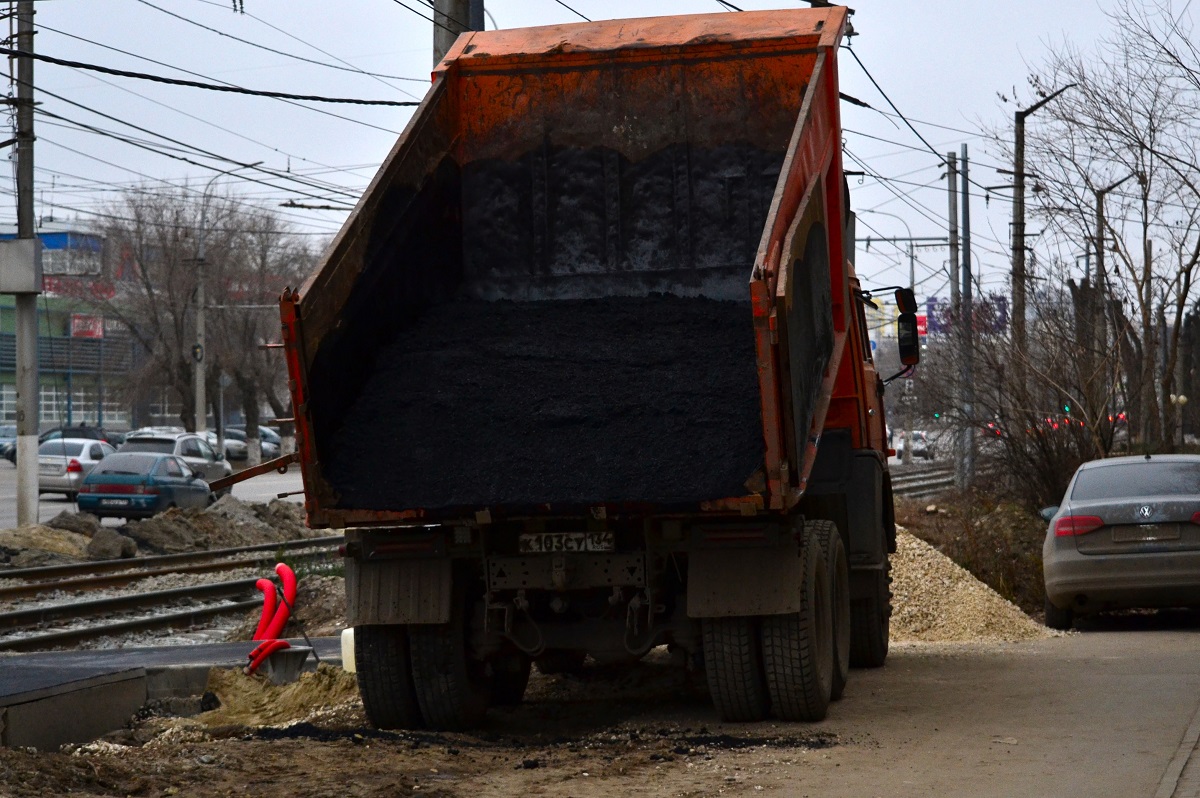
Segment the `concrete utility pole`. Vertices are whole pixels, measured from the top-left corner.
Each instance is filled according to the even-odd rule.
[[[17,131],[16,136],[18,241],[32,241],[29,251],[34,258],[35,290],[15,294],[16,314],[17,464],[17,519],[19,526],[38,522],[38,445],[39,423],[37,314],[37,295],[42,291],[35,226],[34,201],[34,60],[28,57],[17,57]],[[34,50],[34,0],[20,0],[17,5],[18,25],[17,50],[32,54]]]
[[[197,269],[196,307],[196,341],[191,350],[194,364],[194,402],[195,432],[203,435],[207,430],[206,363],[206,310],[205,287],[207,213],[210,191],[218,178],[261,165],[263,160],[213,174],[202,193],[200,226],[198,233],[197,255],[195,261]]]
[[[952,314],[957,315],[960,302],[960,284],[959,238],[957,196],[957,161],[956,154],[952,151],[947,154],[949,241],[949,258]]]
[[[1012,290],[1013,296],[1012,329],[1014,349],[1014,376],[1018,381],[1018,388],[1022,389],[1024,385],[1024,366],[1026,335],[1026,287],[1027,279],[1025,257],[1025,119],[1075,84],[1067,84],[1026,109],[1016,111],[1014,115],[1015,129],[1014,154],[1014,189],[1012,235]]]
[[[433,11],[434,28],[433,33],[433,63],[436,67],[449,51],[460,34],[466,31],[482,31],[484,27],[484,0],[435,0]]]
[[[970,211],[968,146],[964,143],[961,148],[962,259],[961,338],[963,347],[962,380],[962,412],[967,425],[960,460],[961,478],[956,471],[956,481],[961,489],[970,489],[974,480],[975,438],[973,363],[972,265],[970,243]]]

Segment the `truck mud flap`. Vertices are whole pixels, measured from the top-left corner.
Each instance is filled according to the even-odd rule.
[[[690,552],[688,570],[687,613],[690,618],[709,618],[788,614],[800,611],[804,560],[797,545],[789,545],[738,549],[724,548],[703,549]]]
[[[363,562],[347,557],[345,574],[348,624],[352,626],[383,624],[433,624],[448,623],[451,618],[452,561],[448,558],[406,560],[402,559],[374,562]]]

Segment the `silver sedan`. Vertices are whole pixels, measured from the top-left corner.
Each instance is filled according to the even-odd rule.
[[[70,500],[74,500],[85,477],[107,455],[116,450],[106,442],[93,439],[73,438],[57,438],[42,443],[38,450],[38,493],[64,493]]]
[[[1070,629],[1076,616],[1118,609],[1187,606],[1200,606],[1200,455],[1147,455],[1091,461],[1081,465],[1071,480],[1060,506],[1045,508],[1041,515],[1050,522],[1043,548],[1046,624],[1053,628]]]

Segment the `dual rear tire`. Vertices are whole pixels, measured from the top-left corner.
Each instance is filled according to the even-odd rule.
[[[450,622],[443,624],[357,626],[354,635],[359,690],[368,718],[375,727],[383,729],[430,729],[446,731],[461,731],[481,724],[489,707],[520,704],[529,679],[531,666],[530,659],[517,651],[501,652],[487,662],[474,658],[469,648],[469,603],[461,599],[455,601]]]
[[[706,675],[714,703],[722,720],[747,722],[765,719],[772,712],[782,720],[812,722],[825,719],[830,701],[841,697],[845,689],[850,660],[851,623],[848,563],[843,543],[835,525],[825,520],[806,524],[801,555],[804,559],[799,612],[780,615],[704,619],[702,626]]]

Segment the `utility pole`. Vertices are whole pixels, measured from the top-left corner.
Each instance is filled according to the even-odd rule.
[[[434,0],[433,7],[433,63],[435,67],[441,62],[461,33],[467,31],[480,31],[484,29],[484,0]]]
[[[1067,84],[1026,109],[1014,112],[1014,189],[1012,235],[1012,288],[1013,298],[1012,319],[1014,374],[1020,394],[1024,393],[1026,326],[1026,285],[1027,281],[1025,252],[1025,119],[1075,84]]]
[[[957,161],[956,154],[952,151],[947,154],[949,244],[950,282],[952,315],[956,317],[959,309],[960,299],[960,285],[959,238],[957,196]]]
[[[33,258],[32,269],[34,283],[15,295],[16,316],[17,462],[17,525],[34,524],[38,522],[38,445],[39,423],[37,314],[37,296],[42,291],[39,247],[35,230],[34,197],[34,59],[18,56],[17,61],[17,130],[16,134],[18,243],[27,247]],[[32,54],[34,50],[34,0],[20,0],[17,4],[18,25],[17,51]]]
[[[973,358],[972,266],[970,243],[970,211],[968,146],[964,143],[961,148],[961,170],[962,254],[961,339],[963,348],[962,369],[962,411],[966,423],[963,448],[960,457],[961,477],[960,489],[969,489],[974,483],[975,429],[974,409]]]
[[[207,428],[206,365],[206,310],[205,287],[207,222],[207,212],[210,192],[214,183],[219,177],[233,174],[243,169],[249,169],[261,165],[263,160],[215,173],[207,183],[202,194],[200,225],[195,263],[197,268],[196,307],[195,327],[196,337],[192,350],[194,373],[194,431],[203,436]]]
[[[950,151],[947,155],[949,250],[951,281],[951,304],[954,340],[958,343],[960,359],[965,355],[962,345],[964,322],[961,295],[960,254],[958,196],[958,168],[956,152]],[[972,431],[969,423],[962,423],[955,431],[954,447],[955,455],[955,485],[960,490],[965,489],[968,483],[966,467],[966,448]],[[953,399],[956,406],[962,406],[966,386],[960,381],[953,393]]]

